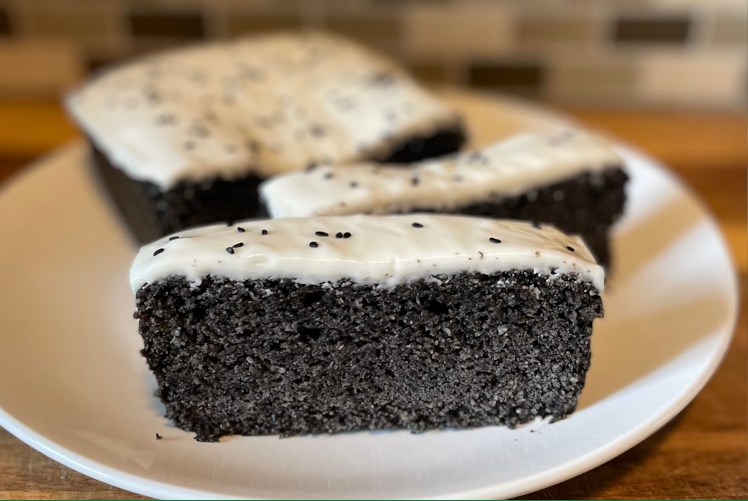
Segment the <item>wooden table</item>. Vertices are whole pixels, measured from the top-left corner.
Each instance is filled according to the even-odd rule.
[[[694,401],[673,421],[641,444],[611,461],[585,474],[526,497],[543,499],[628,498],[680,499],[699,498],[744,499],[748,496],[748,322],[746,299],[748,292],[748,246],[746,210],[746,116],[636,112],[600,112],[565,110],[589,126],[606,131],[647,151],[670,166],[698,191],[717,216],[730,246],[741,277],[742,306],[738,328],[727,356],[716,374]],[[0,498],[75,499],[144,499],[89,478],[42,455],[0,428]],[[0,182],[35,157],[76,135],[54,103],[0,103]]]

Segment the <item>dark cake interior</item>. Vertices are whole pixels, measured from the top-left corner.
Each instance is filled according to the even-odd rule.
[[[166,406],[168,416],[179,428],[195,432],[199,441],[214,441],[229,434],[285,436],[359,430],[408,429],[418,433],[430,429],[522,424],[538,417],[563,418],[574,411],[590,362],[590,338],[593,320],[604,313],[597,289],[570,276],[558,275],[553,279],[530,272],[510,271],[491,275],[467,274],[403,283],[390,290],[341,281],[327,286],[301,285],[290,280],[235,281],[208,276],[197,285],[177,276],[146,285],[137,292],[137,313],[144,344],[143,354],[157,378],[160,396]]]

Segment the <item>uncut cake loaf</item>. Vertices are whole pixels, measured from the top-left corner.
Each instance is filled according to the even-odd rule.
[[[341,215],[361,213],[388,213],[429,212],[456,213],[487,217],[516,219],[552,224],[566,233],[581,235],[599,262],[607,266],[609,262],[608,231],[624,210],[626,176],[621,157],[600,137],[582,131],[566,130],[557,133],[521,135],[477,151],[414,164],[406,168],[395,165],[361,165],[354,169],[325,166],[306,172],[277,176],[260,185],[260,195],[269,215],[273,218]]]
[[[397,216],[361,216],[277,219],[207,227],[182,232],[142,247],[130,271],[145,359],[158,380],[158,393],[176,427],[196,433],[197,441],[214,441],[227,434],[283,436],[385,429],[423,430],[498,425],[516,426],[539,417],[563,418],[575,410],[590,363],[590,339],[594,319],[601,317],[604,274],[580,239],[521,222],[438,215],[414,214]]]
[[[129,226],[141,242],[150,241],[186,227],[258,216],[257,185],[265,178],[279,173],[302,170],[319,163],[342,164],[366,160],[409,162],[457,151],[466,138],[462,124],[455,112],[417,85],[402,69],[388,60],[341,39],[321,34],[275,34],[224,43],[204,44],[165,53],[106,70],[67,98],[67,109],[92,142],[95,166]]]

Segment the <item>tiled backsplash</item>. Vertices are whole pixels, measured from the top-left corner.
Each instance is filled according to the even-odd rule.
[[[397,57],[420,78],[428,82],[465,85],[506,92],[556,103],[610,107],[633,106],[745,110],[748,91],[748,2],[742,0],[216,0],[0,0],[0,98],[52,97],[56,95],[101,65],[187,42],[287,29],[323,29],[339,33]]]

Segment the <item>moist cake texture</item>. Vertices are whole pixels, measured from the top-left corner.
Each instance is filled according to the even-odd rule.
[[[264,182],[260,187],[261,198],[271,217],[296,217],[369,213],[443,212],[526,220],[552,224],[565,232],[582,235],[600,262],[608,264],[607,231],[624,210],[626,176],[620,156],[601,138],[581,131],[567,130],[552,134],[525,134],[475,152],[458,154],[440,159],[420,162],[407,167],[364,164],[355,169],[326,166],[305,172],[281,175]]]
[[[144,355],[159,384],[159,394],[170,418],[181,429],[195,432],[198,440],[212,441],[229,434],[260,435],[287,435],[382,429],[408,429],[414,431],[494,425],[514,426],[541,417],[563,418],[574,411],[590,361],[589,343],[593,320],[602,316],[603,272],[577,237],[568,237],[550,228],[540,230],[526,223],[418,214],[386,217],[362,216],[272,220],[190,230],[141,248],[131,272]]]
[[[395,63],[347,41],[322,34],[275,34],[229,42],[198,45],[153,56],[108,69],[67,97],[66,106],[98,152],[96,159],[98,170],[118,169],[124,176],[103,172],[104,180],[117,201],[134,192],[161,210],[147,219],[169,222],[149,229],[160,235],[183,228],[197,217],[201,223],[217,221],[218,216],[204,207],[203,199],[219,200],[228,192],[230,200],[243,195],[249,201],[247,210],[234,203],[233,219],[250,216],[256,194],[255,180],[320,164],[343,164],[368,160],[412,161],[456,151],[465,140],[465,131],[456,112],[425,91]],[[191,208],[186,217],[182,209]],[[137,219],[127,221],[137,226]]]

